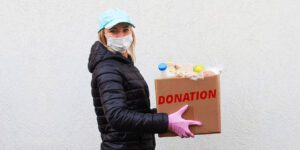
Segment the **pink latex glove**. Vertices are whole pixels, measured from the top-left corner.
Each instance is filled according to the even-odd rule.
[[[179,136],[183,138],[184,137],[194,137],[194,135],[189,129],[189,125],[198,125],[198,126],[202,125],[202,123],[198,121],[190,120],[186,120],[182,118],[182,114],[187,110],[188,106],[189,105],[185,105],[176,112],[169,115],[168,116],[169,121],[168,128],[171,131],[175,133]]]

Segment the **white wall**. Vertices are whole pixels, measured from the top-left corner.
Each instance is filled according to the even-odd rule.
[[[300,100],[300,82],[299,55],[300,41],[299,0],[200,0],[178,1],[164,0],[157,1],[135,0],[128,1],[108,0],[67,0],[63,1],[59,0],[3,0],[0,6],[0,61],[0,96],[0,150],[22,149],[31,150],[51,149],[94,150],[99,149],[101,139],[99,134],[90,91],[90,81],[91,75],[87,69],[87,61],[91,45],[97,38],[97,20],[101,12],[111,7],[118,7],[127,11],[131,15],[136,26],[137,44],[137,65],[150,87],[152,107],[155,107],[154,82],[157,64],[170,59],[177,62],[201,63],[205,65],[223,64],[225,68],[221,78],[222,112],[222,134],[200,135],[193,139],[169,138],[157,138],[157,150],[206,149],[219,150],[246,149],[295,150],[300,148]]]

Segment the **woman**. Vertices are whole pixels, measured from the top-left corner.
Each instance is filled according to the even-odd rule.
[[[99,29],[98,33],[100,41],[96,41],[92,46],[88,64],[88,68],[92,75],[91,85],[92,87],[92,93],[98,125],[102,140],[101,149],[106,150],[137,150],[144,149],[151,150],[155,149],[155,140],[154,133],[162,133],[169,130],[175,133],[181,137],[194,137],[193,133],[189,130],[189,125],[202,125],[197,121],[181,119],[181,116],[187,108],[187,104],[175,113],[169,115],[165,113],[157,113],[155,109],[150,109],[149,91],[148,86],[141,74],[134,64],[135,57],[134,53],[135,41],[135,35],[133,29],[134,26],[129,16],[124,11],[117,9],[111,9],[104,12],[100,19]]]

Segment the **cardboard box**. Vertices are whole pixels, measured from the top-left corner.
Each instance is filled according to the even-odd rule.
[[[192,125],[188,128],[195,134],[200,134],[221,133],[221,125],[220,102],[220,75],[212,75],[214,76],[205,77],[203,80],[199,79],[195,81],[187,78],[180,78],[158,79],[155,80],[155,86],[156,98],[157,112],[164,112],[170,114],[177,111],[186,104],[190,105],[182,116],[184,119],[191,120],[197,120],[202,122],[202,126],[194,126]],[[159,137],[163,137],[178,136],[174,133],[169,131],[165,133],[159,134]]]

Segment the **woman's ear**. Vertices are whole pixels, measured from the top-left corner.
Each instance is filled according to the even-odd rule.
[[[103,34],[106,39],[107,37],[107,29],[103,29]]]
[[[107,39],[108,35],[110,35],[109,30],[110,29],[105,29],[107,28],[103,29],[103,34],[106,39]]]

